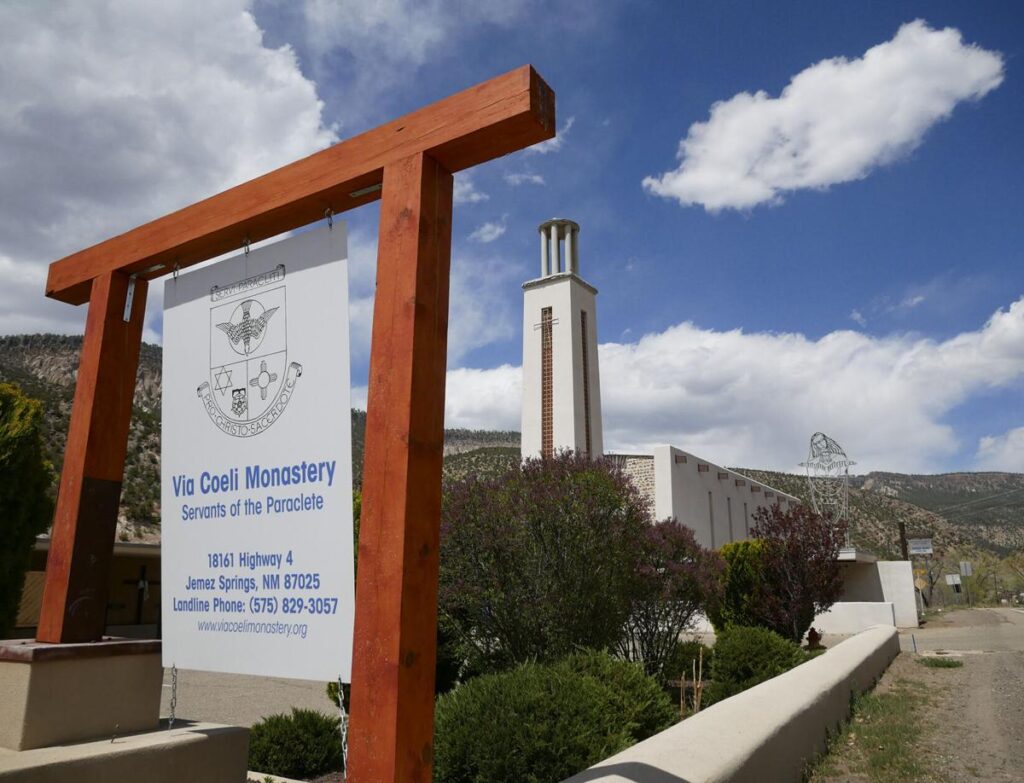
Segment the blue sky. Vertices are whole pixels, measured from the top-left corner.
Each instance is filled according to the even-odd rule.
[[[0,277],[0,332],[81,330],[82,311],[38,300],[46,262],[521,64],[531,62],[557,92],[559,140],[459,174],[454,233],[448,424],[518,429],[521,283],[537,274],[539,221],[560,215],[580,222],[582,274],[597,287],[607,447],[629,450],[667,441],[727,464],[791,469],[804,457],[811,432],[829,431],[864,468],[915,471],[1024,468],[1024,222],[1019,218],[1024,170],[1022,66],[1024,8],[1018,3],[580,2],[306,2],[220,0],[155,11],[117,2],[12,4],[0,8],[0,40],[9,54],[0,66],[0,172]],[[364,396],[377,210],[350,212],[354,399]],[[148,338],[160,339],[159,296],[154,296]]]

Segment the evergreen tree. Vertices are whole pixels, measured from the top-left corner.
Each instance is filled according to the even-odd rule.
[[[16,386],[0,383],[0,514],[2,518],[0,525],[0,638],[8,638],[15,622],[25,574],[28,567],[35,537],[46,530],[51,520],[52,502],[49,493],[53,470],[44,455],[43,430],[43,408],[40,402],[25,396]]]

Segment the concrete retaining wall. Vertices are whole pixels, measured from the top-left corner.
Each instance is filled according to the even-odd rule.
[[[834,732],[849,715],[851,692],[862,692],[873,685],[899,651],[898,634],[892,626],[872,628],[840,643],[821,656],[771,680],[721,702],[663,732],[570,778],[566,783],[743,783],[799,781],[806,763],[825,750],[827,732]]]
[[[896,626],[900,628],[916,628],[919,623],[917,607],[917,600],[913,577],[912,564],[908,561],[879,561],[877,564],[884,600],[893,603]]]
[[[881,601],[873,602],[844,602],[835,603],[828,611],[818,614],[813,621],[813,627],[823,634],[856,634],[874,626],[895,626],[894,603]]]

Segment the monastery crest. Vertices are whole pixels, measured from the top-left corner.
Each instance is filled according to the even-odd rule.
[[[275,269],[226,285],[211,288],[209,319],[209,378],[197,388],[197,393],[212,422],[225,433],[237,437],[256,436],[271,426],[286,409],[303,368],[299,363],[287,361],[287,308],[284,265],[278,265]]]

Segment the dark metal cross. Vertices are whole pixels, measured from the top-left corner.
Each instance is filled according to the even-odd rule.
[[[137,584],[136,624],[141,626],[142,620],[144,603],[148,599],[149,589],[150,585],[158,585],[162,583],[158,580],[147,580],[147,567],[144,563],[140,568],[138,579],[126,579],[121,582],[126,585]]]

